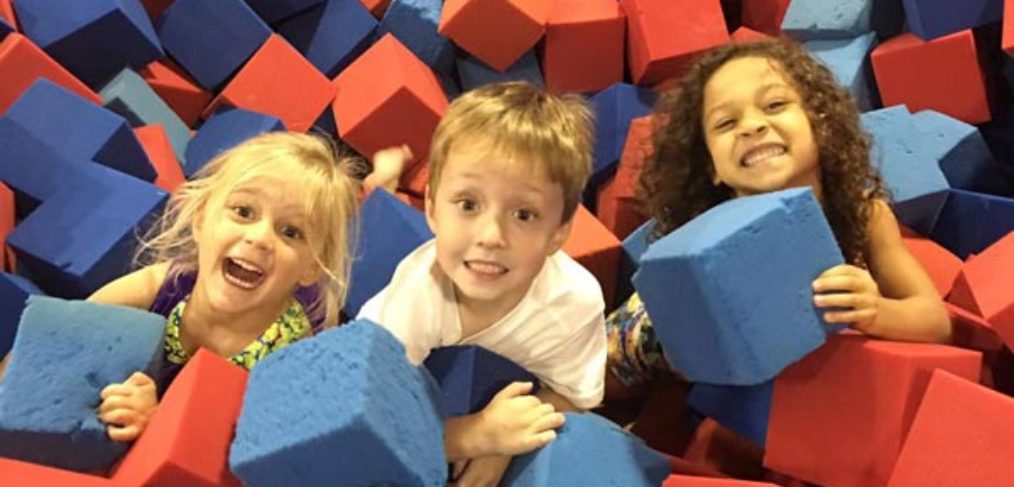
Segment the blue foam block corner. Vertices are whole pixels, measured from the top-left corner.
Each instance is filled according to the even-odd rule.
[[[949,193],[945,204],[935,227],[930,234],[930,238],[964,260],[973,254],[978,254],[1014,229],[1014,198],[1002,197],[960,190],[952,189]]]
[[[531,393],[537,393],[538,380],[535,376],[512,361],[496,353],[479,346],[469,345],[436,348],[432,351],[423,364],[440,386],[443,410],[451,417],[475,413],[483,409],[497,393],[512,382],[532,382],[536,387]]]
[[[6,161],[0,165],[0,180],[16,193],[19,198],[17,205],[20,212],[23,200],[25,205],[31,204],[36,206],[54,194],[63,181],[74,178],[75,167],[94,163],[78,158],[69,161],[62,154],[24,127],[7,117],[1,117],[0,122],[0,152]]]
[[[387,8],[377,31],[377,39],[388,33],[392,34],[421,60],[437,73],[450,74],[455,60],[454,47],[450,40],[438,33],[437,29],[443,6],[443,0],[393,0]]]
[[[24,311],[4,379],[0,384],[0,456],[83,472],[108,469],[127,449],[129,444],[110,440],[96,413],[101,389],[110,384],[124,381],[135,371],[144,370],[160,356],[165,320],[162,316],[131,308],[80,301],[69,301],[41,296],[31,296]]]
[[[101,88],[99,93],[106,108],[118,114],[128,121],[133,128],[149,125],[162,125],[177,160],[183,162],[190,135],[190,129],[141,76],[131,69],[127,68],[123,70]]]
[[[294,479],[304,486],[329,486],[339,479],[343,485],[445,485],[447,471],[443,448],[443,422],[433,381],[425,371],[408,363],[403,346],[390,332],[365,319],[323,332],[312,339],[299,341],[265,358],[251,371],[234,440],[229,452],[229,465],[235,475],[246,484],[264,487],[293,485]]]
[[[813,305],[812,280],[826,270],[845,261],[813,191],[804,187],[725,201],[651,244],[641,258],[641,264],[633,280],[671,364],[691,381],[730,385],[753,385],[769,380],[786,367],[820,346],[832,330],[823,320],[822,312]]]
[[[254,136],[271,131],[280,131],[285,129],[284,125],[281,120],[273,116],[236,108],[228,108],[217,112],[205,122],[189,142],[186,149],[183,167],[183,171],[187,178],[190,178],[221,152],[225,151]]]
[[[361,2],[351,2],[343,0],[327,0],[322,4],[282,21],[277,30],[284,37],[318,69],[329,78],[333,78],[369,47],[378,23]]]
[[[687,397],[687,404],[697,412],[713,419],[723,426],[745,438],[762,449],[765,447],[767,430],[770,414],[773,389],[773,381],[769,381],[753,386],[732,386],[697,383],[692,385]]]
[[[851,39],[833,40],[814,40],[805,43],[805,47],[818,59],[830,69],[839,83],[844,87],[849,90],[861,112],[870,111],[874,106],[874,101],[871,97],[871,88],[870,67],[868,61],[868,56],[876,43],[877,36],[873,31]]]
[[[596,186],[611,177],[622,154],[632,119],[649,115],[658,95],[649,90],[624,83],[617,83],[591,97],[591,101],[596,115],[596,137],[590,186]]]
[[[963,30],[1001,21],[1003,16],[1004,0],[963,0],[959,2],[952,2],[936,0],[902,0],[906,20],[910,31],[922,40],[929,40]]]
[[[912,115],[912,122],[919,135],[920,144],[935,157],[945,177],[952,188],[998,195],[1008,195],[1014,190],[1005,170],[995,159],[978,128],[949,116],[933,110],[923,110]]]
[[[798,40],[805,41],[824,39],[845,39],[854,38],[871,31],[871,15],[875,0],[794,0],[789,4],[782,21],[781,28],[783,32]]]
[[[0,307],[3,311],[0,315],[0,358],[4,357],[11,350],[21,316],[29,296],[45,294],[37,286],[24,277],[0,271]]]

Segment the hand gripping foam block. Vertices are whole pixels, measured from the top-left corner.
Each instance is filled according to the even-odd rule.
[[[280,35],[272,34],[230,81],[204,112],[206,116],[214,113],[219,106],[226,105],[277,116],[290,131],[304,132],[308,130],[331,103],[335,95],[335,86]]]
[[[645,305],[670,363],[690,380],[725,385],[754,385],[769,380],[787,366],[821,345],[832,328],[823,321],[822,312],[814,307],[811,283],[820,273],[843,262],[842,253],[810,188],[786,190],[762,195],[731,200],[713,208],[652,244],[644,254],[633,282]]]
[[[394,0],[385,12],[378,29],[378,38],[390,32],[421,60],[435,72],[447,75],[452,75],[454,62],[454,45],[437,30],[440,19],[443,0]]]
[[[324,0],[247,0],[247,2],[254,11],[267,23],[271,24],[304,11],[321,3]]]
[[[964,264],[948,300],[984,318],[1000,336],[1008,347],[1014,349],[1014,278],[1014,274],[1008,271],[1014,268],[1014,230]]]
[[[205,349],[200,349],[185,365],[166,392],[145,430],[115,470],[113,480],[123,486],[170,487],[180,486],[201,487],[215,487],[239,484],[228,469],[228,450],[240,412],[248,374],[244,369]]]
[[[585,208],[579,205],[573,218],[572,230],[570,236],[561,249],[593,274],[601,287],[606,309],[613,309],[622,244],[608,229]]]
[[[922,41],[909,32],[884,41],[872,51],[871,60],[876,80],[884,107],[905,103],[911,111],[932,109],[971,124],[983,123],[991,119],[982,67],[979,63],[974,35],[971,30],[965,30],[930,41]]]
[[[923,110],[912,115],[911,121],[919,136],[919,142],[933,154],[950,185],[954,188],[999,195],[1006,195],[1014,191],[1014,185],[1005,174],[1005,168],[995,161],[986,142],[978,129],[974,126],[933,110]]]
[[[135,135],[141,144],[158,175],[153,184],[170,193],[185,181],[182,167],[179,161],[162,125],[157,124],[134,128]]]
[[[84,2],[68,2],[60,0],[17,0],[15,6],[24,33],[52,57],[92,87],[101,86],[125,66],[139,68],[158,58],[165,56],[151,22],[139,0],[91,0]]]
[[[795,0],[790,3],[781,23],[781,30],[794,38],[805,41],[820,39],[850,39],[871,32],[871,16],[874,0]]]
[[[908,27],[911,32],[923,40],[929,40],[966,29],[1001,21],[1004,13],[1004,0],[967,0],[960,2],[942,2],[938,0],[901,0],[903,6]]]
[[[118,485],[109,479],[95,475],[84,474],[5,458],[0,458],[0,485],[11,486],[56,487],[72,486],[77,487],[117,487]]]
[[[0,361],[11,350],[22,313],[30,296],[43,294],[35,284],[23,277],[5,272],[0,272],[0,308],[3,312],[0,316]]]
[[[369,159],[379,150],[395,145],[407,144],[420,161],[429,151],[430,139],[447,105],[447,99],[433,72],[392,35],[387,34],[378,41],[335,79],[338,89],[333,106],[341,137],[360,153]],[[382,77],[376,76],[380,71],[388,74]]]
[[[535,55],[534,50],[526,53],[512,65],[502,72],[490,67],[477,58],[467,55],[457,59],[456,65],[461,84],[461,90],[468,91],[487,84],[514,81],[526,81],[541,89],[545,87],[542,73]]]
[[[278,118],[261,113],[240,109],[224,109],[211,116],[201,127],[188,144],[183,169],[184,173],[188,178],[192,176],[220,153],[231,148],[252,137],[266,132],[284,130],[284,125]]]
[[[536,388],[531,393],[537,392],[538,379],[533,375],[509,359],[478,345],[444,347],[433,350],[424,361],[424,365],[439,385],[444,413],[451,417],[473,414],[483,409],[497,393],[512,382],[532,382]]]
[[[512,487],[541,487],[573,485],[659,486],[669,474],[669,463],[664,456],[648,447],[638,438],[623,430],[608,420],[592,413],[566,413],[566,422],[557,431],[557,439],[540,449],[514,458],[503,478],[501,485]]]
[[[271,30],[243,0],[218,0],[211,2],[203,0],[176,0],[163,14],[155,26],[165,51],[206,90],[214,91],[240,67],[270,36]]]
[[[496,69],[502,71],[514,64],[524,53],[530,50],[542,38],[553,3],[535,0],[447,0],[444,4],[438,27],[438,31],[466,51]]]
[[[160,355],[165,319],[161,316],[132,308],[33,296],[24,311],[5,376],[0,385],[0,456],[78,471],[105,470],[126,451],[128,444],[111,441],[96,414],[101,389],[110,384],[124,381],[135,371],[146,369]]]
[[[621,0],[620,4],[627,17],[627,51],[628,65],[633,81],[639,85],[650,85],[683,75],[698,55],[729,40],[720,0]]]
[[[1014,399],[941,370],[935,370],[931,377],[887,487],[942,487],[960,485],[973,485],[979,487],[998,487],[1014,485],[1014,469],[1010,468],[1010,459],[1014,454],[1014,444],[1009,439],[1014,436]]]
[[[932,230],[945,203],[949,186],[946,179],[929,149],[913,126],[912,117],[904,105],[900,105],[865,113],[861,117],[861,124],[873,137],[870,159],[870,164],[879,169],[885,184],[892,194],[892,206],[900,221],[925,236]]]
[[[887,481],[933,370],[939,368],[973,381],[979,378],[981,366],[981,353],[941,345],[883,341],[849,333],[831,337],[826,345],[782,373],[775,381],[764,462],[766,467],[802,480],[822,485],[849,485],[869,487],[883,487]]]
[[[979,253],[1014,229],[1014,199],[953,189],[948,192],[947,200],[942,209],[939,218],[930,235],[932,239],[963,259],[967,259],[970,255]]]
[[[190,138],[190,129],[180,118],[145,81],[139,74],[128,68],[123,70],[108,82],[100,91],[106,108],[120,115],[130,123],[133,128],[148,125],[161,125],[172,146],[175,156],[179,161],[184,159],[187,144]]]
[[[152,62],[138,72],[151,87],[173,110],[188,127],[195,126],[205,106],[210,102],[212,95],[201,87],[188,75],[180,68],[167,59]]]
[[[371,43],[378,24],[375,18],[358,1],[334,0],[326,0],[324,3],[283,21],[278,27],[278,33],[284,37],[298,50],[321,72],[329,78],[333,78],[362,53]]]
[[[592,173],[589,185],[597,185],[607,180],[612,174],[622,155],[628,136],[629,127],[635,118],[646,116],[650,114],[657,95],[649,90],[623,83],[617,83],[592,97],[591,101],[596,115],[596,133]]]
[[[0,114],[4,113],[8,108],[36,79],[43,77],[75,93],[83,98],[96,104],[101,104],[101,98],[93,91],[22,34],[12,33],[4,38],[0,45]]]
[[[432,233],[428,226],[422,213],[404,203],[386,191],[373,191],[362,204],[360,212],[360,240],[357,250],[357,256],[353,261],[350,280],[351,284],[344,309],[348,316],[357,316],[362,305],[387,285],[400,261],[416,248],[432,238]]]
[[[830,69],[839,83],[849,90],[861,112],[870,111],[874,106],[874,101],[871,97],[871,85],[873,81],[868,76],[870,68],[867,58],[869,53],[876,43],[876,33],[869,32],[854,38],[835,40],[814,40],[805,43],[805,47],[819,60]]]
[[[693,384],[687,397],[687,404],[700,414],[712,418],[723,426],[749,440],[759,447],[763,449],[765,444],[770,413],[773,382],[768,381],[754,386],[730,386],[699,383]]]
[[[235,437],[229,453],[230,467],[245,484],[252,487],[302,485],[306,486],[365,485],[443,486],[446,482],[447,469],[443,451],[443,429],[435,385],[424,369],[410,366],[400,341],[386,330],[366,320],[360,320],[322,333],[312,339],[299,341],[261,361],[251,372]]]
[[[596,215],[602,222],[617,238],[624,239],[648,218],[642,213],[641,204],[636,195],[636,190],[644,162],[653,151],[652,136],[655,122],[653,117],[647,116],[631,120],[622,154],[614,177],[600,186],[597,195]]]
[[[540,55],[547,88],[554,93],[579,92],[587,93],[599,91],[623,80],[625,17],[617,2],[610,0],[557,0],[553,5],[547,22],[544,45]]]

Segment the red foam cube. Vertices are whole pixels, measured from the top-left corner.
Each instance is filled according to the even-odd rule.
[[[600,187],[597,203],[597,215],[600,220],[618,239],[624,239],[641,225],[647,218],[640,209],[640,204],[636,197],[638,183],[644,162],[653,150],[652,139],[654,120],[653,116],[637,117],[631,121],[615,177]]]
[[[382,19],[392,0],[359,0],[371,13],[376,19]]]
[[[409,170],[404,172],[399,182],[399,189],[413,196],[420,198],[424,197],[426,193],[426,188],[429,181],[429,165],[427,160],[423,160],[416,164]]]
[[[552,3],[544,0],[445,0],[438,27],[439,33],[454,41],[454,43],[490,66],[502,72],[506,70],[537,43],[544,34]]]
[[[966,262],[957,279],[948,300],[953,303],[984,318],[996,331],[1008,347],[1014,349],[1014,283],[1014,273],[1009,271],[1014,268],[1014,232],[1010,232],[972,259]]]
[[[102,98],[58,63],[26,37],[18,33],[10,33],[0,44],[0,116],[4,113],[23,92],[38,78],[43,77],[95,104],[102,105]]]
[[[333,103],[334,115],[342,138],[365,157],[370,158],[379,150],[396,145],[407,144],[416,158],[414,165],[428,155],[432,135],[448,103],[445,94],[434,73],[391,34],[386,34],[336,77],[337,93]]]
[[[212,95],[201,87],[187,74],[180,68],[167,59],[154,61],[138,72],[152,88],[188,126],[194,127],[199,119],[204,109],[212,99]]]
[[[781,25],[790,4],[791,0],[749,0],[742,3],[741,16],[742,25],[757,31],[770,35],[778,35],[781,31]]]
[[[13,253],[8,250],[5,243],[7,235],[13,230],[15,223],[14,193],[0,181],[0,270],[13,270],[13,259],[8,260],[8,253],[13,257]]]
[[[938,369],[933,374],[900,454],[888,487],[946,487],[962,485],[981,487],[1006,487],[1014,485],[1014,470],[1011,466],[1014,450],[1014,399]]]
[[[730,36],[730,41],[736,43],[747,43],[763,41],[772,39],[772,37],[764,33],[745,27],[740,26]]]
[[[823,346],[781,373],[775,380],[768,431],[764,466],[806,481],[824,485],[879,487],[886,485],[933,370],[939,368],[973,381],[980,377],[981,353],[937,344],[890,342],[847,333],[833,336]]]
[[[991,119],[982,69],[979,63],[975,39],[971,28],[928,41],[921,40],[912,33],[905,33],[890,39],[875,47],[871,55],[871,61],[884,106],[905,104],[912,113],[930,108],[971,124],[983,123]]]
[[[277,34],[272,34],[205,110],[203,115],[206,119],[223,104],[279,117],[289,130],[304,132],[310,128],[334,99],[335,87],[320,71],[282,37]]]
[[[159,187],[170,193],[186,180],[182,169],[163,127],[159,124],[134,128],[134,133],[148,157],[157,173],[157,177],[154,183]]]
[[[621,5],[628,18],[628,62],[632,78],[638,85],[652,85],[668,79],[680,76],[687,71],[692,63],[699,54],[709,49],[726,43],[729,38],[721,6],[720,0],[621,0]]]
[[[951,290],[963,264],[960,258],[935,242],[918,234],[911,229],[901,227],[903,243],[906,248],[925,270],[937,289],[941,297],[947,296]]]
[[[541,65],[547,89],[553,92],[590,92],[602,90],[623,80],[625,17],[616,0],[556,0],[547,22],[544,46],[541,58]]]
[[[111,487],[120,485],[106,478],[74,472],[41,465],[4,458],[0,458],[0,485],[6,486],[57,487]]]
[[[149,17],[153,22],[157,20],[173,2],[175,0],[140,0],[145,9]]]
[[[622,249],[622,243],[598,220],[584,206],[579,205],[573,219],[573,224],[570,236],[564,244],[562,249],[571,257],[582,265],[597,278],[602,289],[607,310],[613,308],[617,276]]]
[[[189,361],[166,392],[157,411],[142,434],[115,470],[113,479],[125,485],[144,485],[150,487],[191,486],[195,487],[240,486],[228,468],[228,451],[241,408],[248,372],[211,352],[201,349]]]
[[[1002,34],[1001,45],[1003,50],[1009,55],[1014,56],[1014,0],[1004,0],[1002,27]]]
[[[12,0],[0,0],[0,19],[4,20],[8,25],[16,30],[20,30],[18,27],[17,19],[15,15],[12,3]]]
[[[712,478],[695,476],[675,475],[670,475],[661,486],[664,487],[776,487],[776,484],[765,482],[755,482],[751,481],[726,478]]]

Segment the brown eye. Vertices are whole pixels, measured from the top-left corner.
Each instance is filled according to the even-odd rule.
[[[241,219],[245,220],[253,218],[254,213],[252,208],[248,206],[244,205],[237,205],[232,208],[232,212]]]
[[[281,234],[285,237],[289,239],[298,240],[303,240],[304,236],[303,232],[298,227],[291,225],[284,225],[281,230]]]
[[[537,213],[531,210],[527,209],[520,209],[515,212],[515,217],[520,221],[524,222],[528,222],[534,220],[538,217]]]
[[[468,199],[462,199],[458,201],[457,200],[456,204],[458,208],[465,212],[472,212],[476,210],[478,206],[476,202],[472,200]]]

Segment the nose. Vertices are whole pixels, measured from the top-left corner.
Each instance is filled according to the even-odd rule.
[[[497,248],[505,245],[503,222],[498,216],[491,212],[479,220],[478,238],[477,242],[480,247],[489,248]]]
[[[764,115],[755,111],[749,111],[742,116],[739,128],[740,135],[745,138],[757,135],[763,135],[767,130],[769,128],[767,119]]]
[[[271,222],[267,219],[261,219],[246,225],[244,235],[244,242],[251,245],[259,249],[266,250],[270,249],[273,236],[273,230]]]

